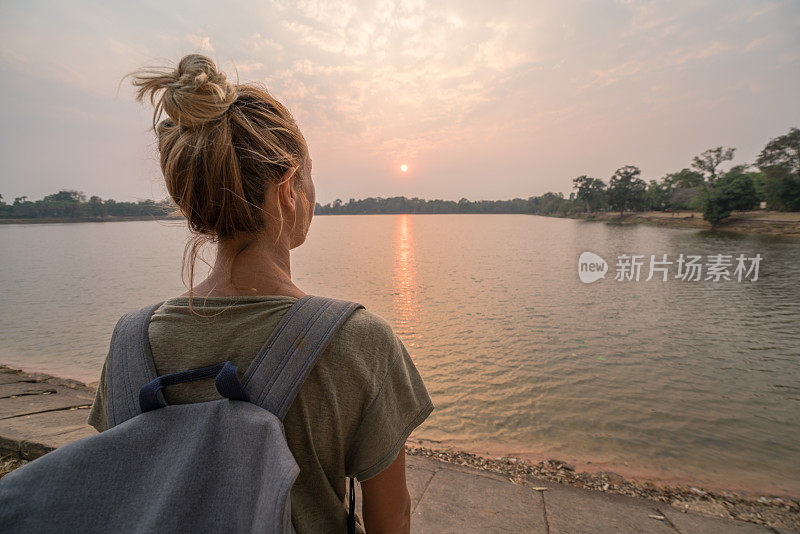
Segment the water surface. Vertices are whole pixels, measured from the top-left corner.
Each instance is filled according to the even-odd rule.
[[[359,301],[391,322],[411,352],[438,409],[415,434],[415,439],[496,452],[560,458],[653,478],[768,493],[800,493],[800,241],[642,226],[618,226],[522,215],[379,215],[316,217],[308,242],[293,254],[293,275],[304,291]],[[115,321],[124,312],[183,292],[179,268],[186,231],[179,222],[132,222],[0,226],[0,362],[89,381],[97,380]],[[761,254],[763,258],[757,282],[614,282],[613,261],[622,253],[649,254]],[[577,256],[588,249],[612,262],[610,276],[589,286],[577,277]]]

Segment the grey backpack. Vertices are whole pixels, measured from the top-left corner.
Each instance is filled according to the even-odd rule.
[[[0,480],[0,532],[292,532],[290,490],[300,470],[286,443],[282,421],[306,377],[334,333],[360,304],[305,295],[292,306],[240,380],[231,362],[157,377],[147,334],[150,318],[160,303],[123,316],[114,329],[107,364],[107,403],[109,430],[66,445],[14,471]],[[213,377],[222,399],[207,402],[166,406],[161,389],[167,385]],[[351,478],[348,530],[354,531],[354,498]]]

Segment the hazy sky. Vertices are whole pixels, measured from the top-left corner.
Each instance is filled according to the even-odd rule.
[[[0,0],[1,192],[7,201],[23,194],[35,199],[64,187],[121,200],[165,197],[149,125],[151,110],[134,102],[129,84],[117,90],[121,76],[140,65],[173,64],[183,55],[195,51],[209,54],[233,79],[261,81],[293,111],[310,144],[319,200],[401,195],[429,198],[499,199],[570,190],[572,178],[583,173],[606,179],[625,163],[641,166],[645,180],[688,166],[693,156],[712,146],[736,146],[738,162],[751,162],[768,139],[800,125],[800,1],[749,2],[731,0],[547,2],[384,0],[316,2],[50,2]]]

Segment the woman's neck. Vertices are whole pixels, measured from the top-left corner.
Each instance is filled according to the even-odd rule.
[[[306,294],[292,282],[289,247],[282,243],[270,243],[268,239],[258,239],[244,242],[240,240],[234,240],[218,243],[215,263],[207,278],[194,287],[192,294],[196,296],[253,296],[276,295],[296,297],[298,298]],[[183,296],[189,296],[188,291]]]

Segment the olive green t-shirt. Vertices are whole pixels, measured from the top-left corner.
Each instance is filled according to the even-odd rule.
[[[393,462],[410,434],[434,409],[420,375],[404,346],[384,319],[360,308],[342,325],[309,374],[284,419],[287,443],[300,468],[300,473],[291,491],[292,523],[297,533],[345,532],[347,512],[345,501],[346,476],[354,476],[361,481],[374,477]],[[283,296],[227,297],[193,298],[192,307],[204,318],[190,312],[188,296],[168,299],[154,314],[149,325],[149,337],[157,373],[161,375],[214,364],[228,360],[237,366],[241,377],[255,356],[267,341],[280,320],[297,299]],[[211,379],[166,387],[165,400],[171,404],[201,402],[220,398]],[[88,422],[99,431],[107,430],[106,394],[106,371],[105,366]]]

